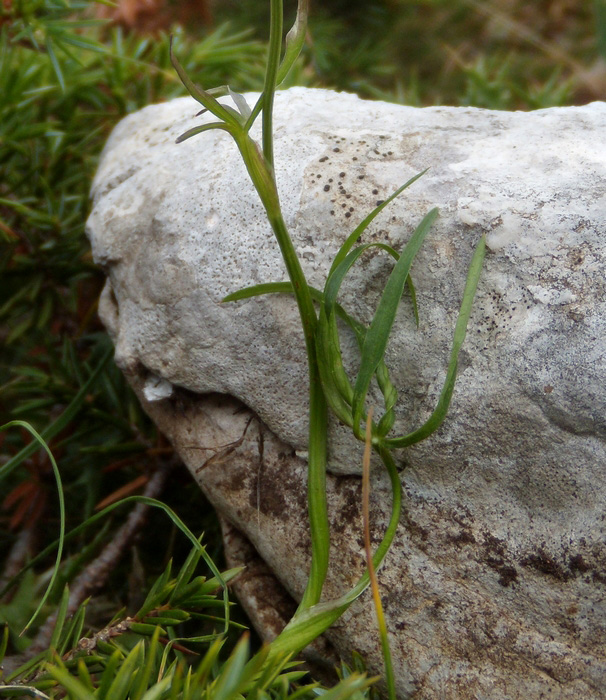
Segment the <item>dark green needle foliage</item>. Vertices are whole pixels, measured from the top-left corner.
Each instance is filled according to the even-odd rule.
[[[112,347],[97,318],[96,308],[104,273],[94,266],[83,226],[89,209],[88,196],[101,149],[115,123],[123,116],[148,104],[186,94],[170,63],[167,35],[154,38],[130,35],[92,18],[95,3],[40,0],[1,3],[0,30],[0,415],[5,419],[26,419],[43,434],[80,393]],[[136,462],[156,447],[157,437],[114,364],[106,360],[95,382],[81,395],[69,420],[45,438],[61,462],[67,491],[68,519],[86,517],[103,494],[141,473]],[[220,83],[235,74],[239,83],[249,88],[262,86],[263,45],[224,25],[196,41],[177,30],[175,38],[187,66],[208,80]],[[42,516],[51,464],[37,453],[4,480],[2,493],[11,495],[27,471],[38,485],[37,496],[30,487],[30,517]],[[0,553],[14,538],[7,530],[9,516],[14,530],[25,524],[26,494],[16,493],[0,521]],[[3,433],[3,453],[13,458],[28,440],[19,429]],[[103,470],[120,461],[130,463],[106,478]]]

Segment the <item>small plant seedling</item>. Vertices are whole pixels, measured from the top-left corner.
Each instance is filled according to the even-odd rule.
[[[178,137],[178,143],[209,130],[223,130],[233,138],[260,198],[282,254],[290,281],[263,284],[234,292],[223,300],[232,302],[266,293],[291,293],[295,297],[304,334],[309,372],[309,421],[308,504],[312,554],[308,583],[299,606],[291,621],[269,647],[269,658],[281,654],[296,654],[332,624],[370,584],[370,573],[379,568],[391,544],[400,518],[401,486],[392,451],[424,440],[437,429],[446,415],[456,379],[458,353],[464,340],[485,252],[484,238],[478,243],[470,267],[456,326],[447,374],[440,398],[432,415],[421,427],[408,435],[390,436],[395,418],[394,408],[398,395],[383,358],[405,285],[411,290],[415,316],[417,312],[410,267],[438,213],[434,208],[424,217],[400,253],[384,243],[356,244],[372,220],[423,173],[409,180],[378,206],[352,231],[333,261],[323,290],[312,289],[307,281],[282,215],[274,174],[273,139],[273,102],[276,89],[288,74],[304,43],[308,12],[308,0],[299,0],[296,21],[286,36],[285,48],[282,53],[283,19],[282,0],[271,0],[270,37],[264,88],[256,104],[251,109],[244,97],[227,86],[207,91],[195,85],[171,51],[173,64],[190,95],[217,119],[191,129]],[[393,497],[391,518],[381,543],[369,560],[369,569],[352,589],[336,600],[319,602],[328,570],[330,534],[328,525],[325,476],[327,460],[327,421],[329,408],[351,429],[354,437],[364,442],[379,455],[390,477]],[[396,261],[368,329],[356,321],[336,302],[340,286],[353,264],[372,246],[388,253]],[[352,382],[343,367],[337,317],[345,321],[355,335],[360,349],[359,370]],[[366,407],[367,392],[374,376],[383,396],[383,413],[375,423]],[[386,680],[390,698],[395,698],[395,688],[382,612],[377,602],[386,669]],[[250,137],[250,129],[260,113],[262,118],[262,147]],[[236,108],[218,102],[220,96],[230,96]]]

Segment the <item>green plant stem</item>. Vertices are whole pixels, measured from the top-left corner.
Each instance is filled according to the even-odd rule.
[[[277,77],[279,68],[283,28],[283,11],[282,0],[271,0],[270,31],[268,57],[263,94],[262,137],[263,151],[265,158],[272,169],[274,165],[273,152],[273,104]]]
[[[327,442],[327,405],[321,384],[316,353],[315,340],[318,323],[311,292],[282,215],[273,170],[255,143],[244,130],[233,130],[232,134],[238,146],[252,181],[260,197],[279,246],[292,285],[299,311],[304,334],[308,362],[309,382],[308,507],[309,514],[312,556],[308,583],[299,610],[315,605],[319,601],[328,569],[330,536],[328,522],[326,488]]]
[[[370,579],[368,569],[352,589],[338,599],[322,602],[304,610],[300,607],[285,628],[273,641],[270,646],[270,656],[282,653],[298,653],[331,626],[369,586]],[[401,485],[397,468],[390,451],[382,447],[373,446],[380,456],[388,472],[392,490],[392,513],[384,535],[372,558],[375,570],[381,566],[394,538],[400,519],[402,500]]]
[[[268,211],[269,219],[279,244],[294,290],[304,331],[309,371],[309,419],[308,474],[308,506],[312,552],[310,573],[307,586],[298,609],[304,609],[313,605],[319,601],[328,569],[330,536],[328,522],[326,490],[327,442],[327,406],[321,384],[315,348],[315,337],[317,325],[317,318],[308,284],[280,213],[274,219]]]

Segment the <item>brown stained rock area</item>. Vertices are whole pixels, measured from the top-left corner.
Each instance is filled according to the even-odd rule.
[[[567,555],[565,571],[548,565],[539,545],[534,554],[516,555],[505,540],[479,528],[464,505],[454,511],[439,503],[420,502],[409,494],[405,498],[405,513],[391,553],[379,575],[398,679],[399,698],[413,697],[417,700],[451,700],[553,698],[558,700],[605,699],[606,661],[595,655],[595,639],[605,636],[589,622],[596,614],[575,594],[567,594],[567,588],[576,577],[592,581],[593,563],[590,551]],[[130,377],[147,411],[174,444],[210,500],[223,516],[229,566],[245,564],[249,567],[233,587],[263,638],[272,639],[285,624],[304,588],[309,560],[305,487],[305,463],[272,435],[254,415],[235,400],[221,395],[200,396],[177,389],[173,398],[148,404],[140,391],[144,377]],[[333,541],[331,552],[332,569],[325,589],[328,597],[337,596],[356,581],[364,568],[362,543],[359,534],[360,479],[328,476],[327,485]],[[325,636],[345,661],[354,649],[361,651],[374,671],[381,672],[382,662],[371,601],[367,592]],[[556,588],[546,587],[544,604],[551,606],[551,628],[536,630],[525,619],[537,605],[530,583],[538,577],[554,582]],[[378,530],[386,517],[377,509],[390,500],[388,478],[376,472],[373,487],[373,520]],[[486,591],[476,584],[484,570],[494,571],[492,590]],[[307,654],[312,663],[331,656],[323,645]]]

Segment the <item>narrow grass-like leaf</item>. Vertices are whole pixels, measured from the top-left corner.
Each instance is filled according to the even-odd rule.
[[[0,690],[2,693],[2,697],[12,697],[19,698],[28,697],[35,698],[39,700],[50,700],[50,697],[36,688],[29,686],[27,686],[20,684],[8,685],[0,685]]]
[[[362,253],[371,248],[376,247],[386,251],[398,262],[399,256],[395,250],[389,245],[380,243],[369,243],[360,246],[349,253],[329,274],[325,287],[325,302],[327,317],[331,316],[338,293],[345,276],[351,267],[362,254]]]
[[[110,655],[100,680],[96,695],[101,700],[108,697],[108,692],[116,674],[116,670],[124,657],[123,653],[119,649],[115,649]]]
[[[21,633],[22,634],[30,627],[44,605],[57,579],[59,572],[59,567],[63,551],[65,535],[65,503],[61,476],[57,465],[53,455],[45,441],[30,424],[19,420],[17,421],[12,421],[0,427],[0,432],[13,427],[21,427],[27,430],[34,437],[33,446],[42,447],[47,455],[51,464],[56,484],[59,504],[59,512],[60,520],[58,545],[54,570],[46,590],[35,611]],[[0,471],[0,478],[5,475]],[[18,454],[23,454],[25,450],[23,450]]]
[[[169,670],[167,677],[171,679],[170,688],[170,695],[168,696],[168,700],[176,700],[181,697],[181,693],[183,682],[183,664],[175,662],[173,665],[174,671]],[[162,673],[162,667],[161,665],[160,673]]]
[[[91,678],[90,674],[86,665],[83,658],[77,659],[77,669],[78,677],[80,681],[89,691],[94,692],[95,688]]]
[[[155,625],[160,625],[164,627],[172,627],[180,624],[189,619],[190,617],[189,613],[179,610],[169,610],[163,614],[155,615],[151,615],[145,618],[146,623],[152,623]],[[183,612],[184,617],[180,616]]]
[[[203,687],[207,684],[213,667],[225,642],[225,638],[217,638],[209,648],[196,670],[192,677],[194,687]]]
[[[167,677],[152,686],[145,694],[142,698],[142,700],[158,700],[164,696],[167,690],[171,684],[173,679],[171,677]]]
[[[0,668],[2,667],[2,663],[4,659],[6,652],[8,644],[9,636],[9,628],[7,623],[3,623],[2,635],[0,641]]]
[[[163,601],[166,595],[166,589],[170,579],[172,568],[172,560],[170,560],[161,575],[156,579],[143,604],[137,612],[135,616],[138,620],[142,620],[149,612],[159,606]]]
[[[251,679],[258,674],[257,678],[251,686],[246,689],[247,698],[255,698],[264,690],[271,686],[276,677],[286,665],[290,655],[278,656],[274,657],[273,661],[268,662],[269,650],[269,646],[263,646],[251,660],[247,665],[246,671]]]
[[[88,599],[80,605],[70,621],[65,633],[63,642],[58,650],[59,655],[63,655],[68,649],[75,648],[82,636],[86,611]]]
[[[243,684],[244,676],[244,671],[249,654],[249,638],[248,634],[244,634],[236,646],[229,658],[222,667],[219,675],[212,690],[212,696],[213,700],[231,700],[235,698]]]
[[[50,665],[47,670],[52,677],[61,684],[62,688],[69,693],[74,700],[95,700],[96,696],[79,680],[75,678],[72,674],[68,672],[64,665]]]
[[[373,209],[354,230],[348,237],[335,257],[329,271],[329,277],[345,258],[353,246],[376,216],[394,199],[417,180],[427,172],[427,168],[411,178],[384,201]]]
[[[357,695],[373,684],[378,678],[367,678],[369,677],[354,672],[345,679],[341,681],[334,687],[321,695],[323,700],[348,700],[351,698],[354,700],[361,696]]]
[[[176,577],[176,585],[168,601],[169,605],[174,605],[176,600],[181,596],[184,588],[189,584],[199,562],[201,557],[200,550],[196,549],[191,549],[191,551]],[[202,535],[201,535],[198,541],[201,543]],[[204,578],[200,583],[206,582]]]
[[[101,374],[107,362],[113,354],[113,346],[107,350],[86,382],[81,388],[60,416],[50,425],[42,431],[40,437],[44,442],[48,442],[59,433],[76,417],[91,389]],[[39,449],[41,445],[35,440],[13,457],[0,468],[0,479],[5,477]]]
[[[130,630],[134,633],[141,636],[152,636],[156,631],[161,623],[160,622],[148,623],[135,622],[131,622],[129,625]],[[160,628],[160,632],[162,635],[166,635],[166,630]]]
[[[220,129],[231,133],[230,127],[221,122],[211,122],[189,129],[178,137],[175,141],[176,145],[192,137],[203,132],[213,130]]]
[[[442,391],[436,407],[428,420],[418,429],[407,435],[384,440],[383,444],[390,449],[405,447],[416,443],[426,438],[438,428],[444,419],[448,410],[456,379],[458,364],[458,355],[466,335],[468,322],[472,310],[472,306],[481,272],[486,249],[484,236],[482,237],[476,247],[468,273],[462,302],[456,324],[448,369]]]
[[[413,261],[430,227],[438,214],[438,210],[434,208],[424,218],[415,231],[404,249],[387,282],[371,324],[365,338],[361,355],[360,367],[354,388],[353,412],[354,422],[354,434],[361,440],[360,422],[363,411],[364,403],[371,379],[384,355],[388,340],[402,294],[406,279]]]
[[[47,36],[46,43],[46,49],[50,60],[61,88],[61,92],[65,93],[66,86],[65,85],[65,81],[61,67],[59,62],[54,51],[53,44],[50,36]]]
[[[230,568],[221,573],[221,578],[219,579],[215,577],[207,579],[203,577],[198,577],[191,582],[191,585],[196,587],[196,596],[204,596],[213,593],[225,583],[229,582],[244,570],[246,570],[244,566]]]
[[[316,336],[316,348],[319,372],[325,396],[329,406],[341,422],[351,427],[353,426],[353,416],[351,410],[351,400],[353,396],[353,389],[344,371],[337,337],[335,343],[336,323],[333,315],[331,322],[327,320],[324,306],[321,307]]]
[[[161,628],[157,627],[150,641],[146,654],[145,662],[138,675],[130,695],[130,700],[141,700],[142,696],[148,697],[145,692],[148,688],[156,659],[158,648],[158,642]]]
[[[227,124],[238,127],[241,126],[239,119],[230,111],[218,102],[210,93],[195,85],[186,72],[176,57],[173,51],[173,42],[171,36],[170,43],[170,59],[181,80],[193,98],[201,104],[218,118],[222,120]]]
[[[133,685],[133,675],[136,668],[141,666],[145,656],[143,640],[135,645],[121,665],[116,675],[107,692],[107,700],[125,700],[129,694],[130,689]]]
[[[221,303],[233,302],[248,299],[267,294],[280,293],[285,293],[294,294],[293,285],[289,280],[283,282],[263,283],[244,288],[229,294],[222,299]]]

